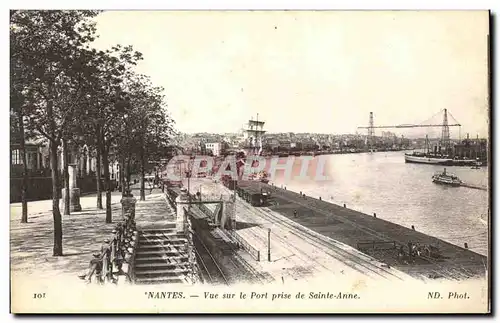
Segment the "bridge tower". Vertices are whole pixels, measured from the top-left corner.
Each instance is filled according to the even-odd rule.
[[[373,116],[373,112],[370,112],[369,121],[368,133],[367,142],[368,149],[371,151],[373,149],[374,137],[374,125]]]
[[[450,147],[450,135],[448,121],[447,109],[444,109],[443,123],[442,128],[442,142],[441,144],[444,149],[445,149],[447,153]]]

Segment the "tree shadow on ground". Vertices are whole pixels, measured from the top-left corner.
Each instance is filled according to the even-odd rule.
[[[122,219],[119,205],[112,205],[113,223],[106,223],[105,210],[86,210],[82,212],[74,212],[67,216],[62,215],[63,239],[63,257],[53,257],[53,237],[54,233],[52,215],[46,213],[42,216],[30,218],[30,222],[26,224],[19,223],[17,219],[11,221],[10,241],[11,261],[11,270],[24,272],[29,274],[50,271],[57,273],[72,273],[77,274],[85,270],[88,266],[92,253],[99,251],[105,239],[111,237],[111,232],[117,222]]]

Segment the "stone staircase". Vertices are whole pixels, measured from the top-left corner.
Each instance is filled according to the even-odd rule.
[[[191,266],[189,262],[188,250],[188,242],[184,234],[175,232],[175,222],[170,225],[159,228],[149,228],[141,230],[139,237],[139,246],[136,252],[135,261],[135,284],[158,284],[185,283],[189,282],[189,275],[191,272]]]

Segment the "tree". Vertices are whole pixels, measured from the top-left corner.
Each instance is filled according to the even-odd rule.
[[[89,111],[85,117],[85,125],[87,133],[94,136],[97,155],[98,181],[98,191],[100,183],[100,165],[102,161],[104,188],[106,192],[106,223],[112,223],[111,200],[111,190],[109,168],[109,159],[111,150],[117,139],[122,133],[121,125],[123,116],[126,115],[129,106],[128,102],[127,93],[123,89],[123,83],[131,68],[142,58],[142,54],[134,51],[132,47],[116,45],[109,50],[103,51],[92,50],[93,59],[87,63],[94,67],[92,77],[93,83],[91,99],[88,103]]]
[[[81,50],[87,43],[94,40],[95,25],[88,20],[97,15],[97,11],[11,11],[11,44],[15,44],[11,58],[17,60],[25,67],[26,72],[24,76],[29,86],[26,90],[27,109],[26,113],[29,128],[45,137],[49,142],[52,179],[52,207],[54,226],[54,239],[53,256],[63,256],[61,216],[58,203],[59,195],[59,182],[58,149],[68,127],[69,121],[74,119],[74,113],[83,93],[79,83],[82,67],[80,59]]]
[[[171,137],[174,133],[173,125],[173,121],[167,113],[164,95],[162,94],[163,88],[153,86],[148,77],[141,75],[135,75],[130,81],[127,88],[130,94],[130,112],[132,116],[133,123],[129,135],[130,137],[128,142],[129,156],[134,156],[140,167],[140,200],[145,200],[145,171],[147,161],[151,159],[158,159],[163,157],[159,154],[167,148]]]
[[[19,74],[17,69],[12,70],[12,63],[11,66],[12,83],[10,92],[11,108],[11,129],[11,133],[17,134],[17,136],[13,136],[19,141],[21,159],[23,167],[22,177],[21,196],[22,210],[21,223],[28,223],[28,217],[27,189],[29,180],[28,175],[28,171],[26,158],[25,139],[26,141],[24,122],[24,114],[23,110],[24,102],[23,96],[21,92],[24,86],[20,81]]]

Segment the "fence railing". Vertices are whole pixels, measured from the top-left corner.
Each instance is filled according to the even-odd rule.
[[[201,197],[201,201],[230,201],[233,199],[233,195],[225,194],[202,194]],[[199,199],[199,196],[195,193],[194,192],[193,196]]]
[[[222,204],[223,203],[218,203],[220,204],[217,204],[215,209],[213,213],[216,218],[219,219],[219,213],[221,212]]]
[[[260,261],[260,251],[255,248],[242,237],[238,234],[238,232],[234,230],[229,231],[233,239],[238,243],[239,247],[240,247],[247,251],[256,261]]]
[[[174,198],[169,194],[168,190],[166,194],[165,192],[165,194],[167,201],[170,205],[170,206],[174,208],[175,211],[176,209],[176,205],[175,198]]]
[[[105,239],[100,251],[93,254],[93,258],[90,262],[87,272],[79,276],[80,278],[88,283],[94,283],[101,284],[112,283],[117,284],[124,281],[131,283],[134,279],[134,270],[135,252],[138,242],[138,235],[134,218],[135,214],[135,207],[129,207],[124,209],[124,219],[116,225],[112,232],[112,239]]]
[[[209,209],[206,205],[202,204],[199,204],[197,205],[201,211],[209,217],[212,218],[214,218],[214,212]]]

